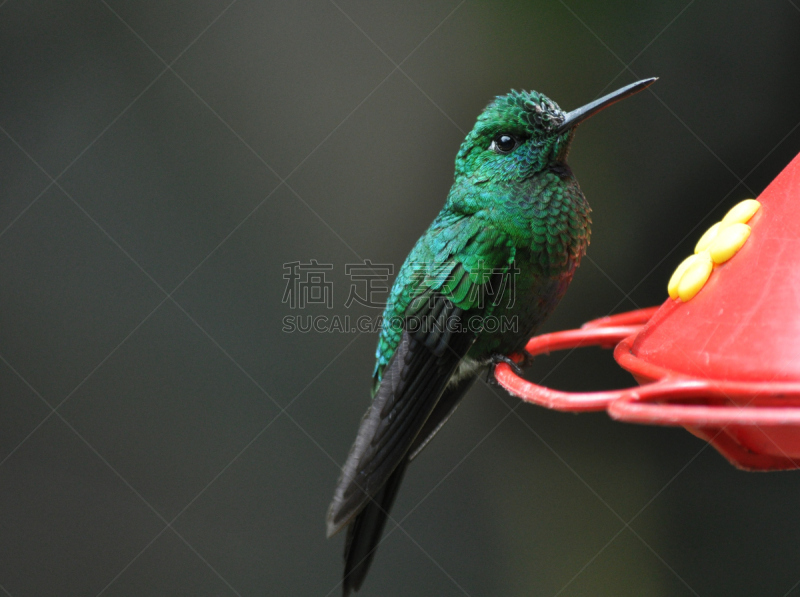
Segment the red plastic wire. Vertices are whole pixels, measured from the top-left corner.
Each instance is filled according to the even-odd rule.
[[[613,348],[622,340],[638,332],[641,328],[652,316],[658,308],[652,307],[593,320],[583,325],[581,329],[558,332],[533,337],[526,346],[526,351],[533,356],[560,350],[575,349],[581,347],[598,345],[605,348]],[[507,364],[501,362],[495,369],[495,376],[499,384],[513,395],[525,401],[556,410],[576,412],[594,411],[606,409],[611,402],[621,396],[621,390],[581,393],[559,391],[532,383],[517,376]]]
[[[531,338],[525,349],[533,356],[558,350],[569,350],[587,346],[615,347],[616,360],[641,381],[652,381],[639,387],[598,392],[575,393],[556,390],[532,383],[517,376],[507,364],[501,363],[495,368],[495,376],[499,384],[513,395],[525,401],[552,409],[573,412],[607,410],[612,418],[627,422],[659,425],[682,426],[709,442],[737,467],[753,470],[774,470],[800,468],[800,382],[744,382],[701,379],[676,374],[664,368],[638,358],[632,351],[635,336],[659,308],[649,308],[591,321],[580,329],[553,333]]]
[[[523,400],[551,409],[577,412],[602,410],[621,395],[619,391],[580,393],[558,391],[529,382],[516,375],[509,365],[500,362],[494,372],[497,382],[513,395]],[[533,356],[559,350],[574,349],[579,347],[596,345],[611,348],[618,344],[621,340],[637,331],[639,326],[606,327],[597,326],[588,328],[552,333],[532,338],[526,346],[526,351]]]

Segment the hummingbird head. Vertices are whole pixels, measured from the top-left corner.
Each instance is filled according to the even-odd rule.
[[[571,112],[565,112],[553,101],[537,91],[512,91],[506,95],[496,97],[479,116],[475,125],[462,144],[456,159],[456,178],[466,177],[477,183],[492,181],[499,182],[511,182],[532,177],[553,164],[565,162],[573,135],[578,124],[617,101],[641,91],[654,82],[656,77],[640,81],[622,88]]]

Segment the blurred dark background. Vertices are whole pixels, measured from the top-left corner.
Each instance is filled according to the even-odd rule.
[[[797,1],[743,2],[373,2],[143,1],[5,1],[0,3],[0,589],[4,595],[338,595],[343,537],[325,540],[323,515],[367,400],[376,334],[282,332],[282,317],[299,313],[283,303],[285,262],[331,264],[332,310],[313,304],[303,314],[377,315],[373,308],[344,306],[350,284],[344,265],[365,260],[398,265],[440,208],[449,189],[456,149],[486,102],[512,88],[541,90],[569,110],[641,77],[660,76],[657,85],[580,126],[570,162],[595,211],[592,244],[572,288],[544,331],[576,327],[588,319],[663,302],[669,275],[705,229],[737,201],[758,194],[800,150],[800,9]],[[498,388],[479,383],[444,430],[411,468],[393,514],[403,525],[387,534],[362,593],[366,595],[776,595],[800,595],[800,475],[742,473],[683,429],[643,427],[612,422],[604,413],[574,416],[521,405]],[[633,380],[615,365],[610,352],[591,349],[539,359],[528,376],[558,388],[585,390],[628,386]]]

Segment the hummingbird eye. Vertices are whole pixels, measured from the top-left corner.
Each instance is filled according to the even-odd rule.
[[[513,136],[505,133],[501,133],[494,137],[490,146],[490,150],[502,154],[509,153],[515,149],[519,144],[517,139]]]

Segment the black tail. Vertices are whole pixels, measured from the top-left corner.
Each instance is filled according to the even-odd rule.
[[[348,597],[351,591],[358,591],[366,576],[380,541],[385,524],[408,465],[422,450],[448,419],[477,377],[473,376],[462,380],[446,389],[430,416],[408,451],[408,456],[397,467],[382,488],[355,518],[348,528],[345,546],[345,564],[343,584],[343,596]]]
[[[366,576],[380,541],[387,518],[396,496],[409,461],[405,459],[394,471],[378,494],[369,502],[348,527],[345,548],[345,563],[343,583],[343,597],[348,597],[351,591],[358,591]]]

